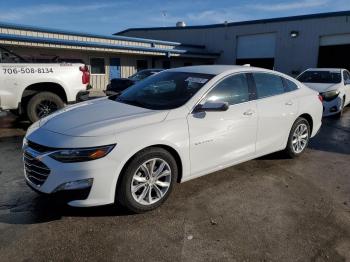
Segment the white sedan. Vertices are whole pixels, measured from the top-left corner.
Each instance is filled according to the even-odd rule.
[[[323,99],[324,112],[323,113],[324,116],[329,116],[333,115],[339,117],[342,115],[343,108],[350,103],[350,73],[345,69],[319,68],[313,69],[308,69],[298,76],[297,79],[301,82],[315,91],[319,92]]]
[[[321,126],[322,106],[318,93],[306,87],[295,79],[280,73],[259,68],[236,66],[216,66],[196,66],[167,70],[138,83],[126,90],[121,95],[84,102],[63,109],[37,122],[30,127],[24,140],[24,154],[25,176],[28,185],[35,190],[43,193],[68,195],[68,205],[83,207],[101,205],[117,202],[136,212],[144,212],[158,207],[167,199],[175,183],[187,181],[245,161],[278,151],[283,150],[291,157],[296,157],[303,153],[308,144],[309,139],[317,133]]]

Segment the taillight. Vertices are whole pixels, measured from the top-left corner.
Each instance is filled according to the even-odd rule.
[[[322,104],[323,101],[323,98],[319,93],[318,97]]]
[[[85,84],[89,84],[90,82],[90,73],[87,65],[79,67],[79,70],[83,73],[82,78],[82,83]]]

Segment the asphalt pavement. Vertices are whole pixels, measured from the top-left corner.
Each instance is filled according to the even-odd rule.
[[[312,140],[308,149],[302,157],[293,160],[287,159],[282,154],[274,154],[238,165],[176,186],[168,201],[160,208],[149,213],[134,215],[119,207],[109,206],[94,208],[70,208],[52,199],[38,195],[25,185],[21,156],[21,143],[28,124],[10,115],[0,115],[0,261],[350,261],[350,108],[347,108],[341,120],[330,118],[325,119],[320,133]]]

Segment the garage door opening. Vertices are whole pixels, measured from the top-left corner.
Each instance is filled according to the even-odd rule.
[[[350,70],[350,44],[346,44],[342,45],[336,45],[324,46],[320,46],[319,51],[318,63],[318,67],[325,68],[331,67],[332,68],[345,68],[349,70]]]
[[[250,64],[252,66],[260,67],[268,69],[274,69],[274,64],[276,35],[273,33],[264,33],[266,34],[242,35],[237,37],[236,63],[238,65]]]
[[[242,65],[249,64],[250,66],[259,67],[272,70],[274,67],[274,58],[251,58],[249,59],[236,59],[236,64],[238,65]]]

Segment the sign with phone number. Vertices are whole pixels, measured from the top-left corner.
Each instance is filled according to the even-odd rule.
[[[20,68],[3,68],[3,73],[6,74],[10,75],[23,74],[36,74],[34,73],[41,74],[47,74],[54,73],[53,68],[35,68],[27,67],[24,67]]]

